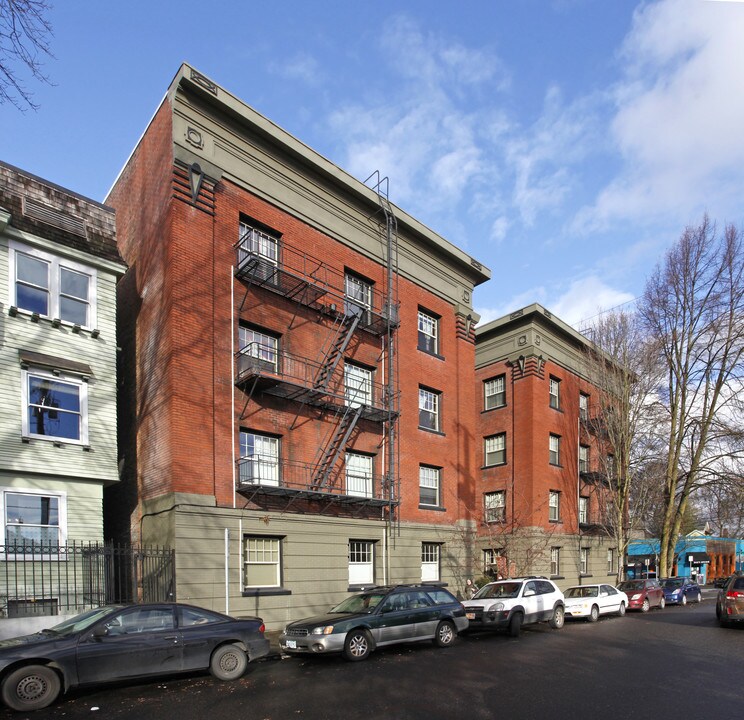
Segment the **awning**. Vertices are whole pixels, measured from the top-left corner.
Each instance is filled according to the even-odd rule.
[[[691,556],[693,564],[705,564],[710,563],[710,558],[708,554],[704,552],[684,552],[680,554],[680,556],[684,562],[689,562],[689,559]]]
[[[73,373],[87,378],[92,376],[92,371],[89,365],[79,362],[35,352],[24,350],[19,350],[19,359],[22,367],[34,367]]]

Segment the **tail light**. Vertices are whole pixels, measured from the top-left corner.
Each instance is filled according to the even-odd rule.
[[[262,623],[259,628],[259,633],[264,633],[266,628],[264,623]]]
[[[729,598],[733,599],[744,598],[744,592],[742,592],[735,590],[730,590],[726,593],[726,597]]]

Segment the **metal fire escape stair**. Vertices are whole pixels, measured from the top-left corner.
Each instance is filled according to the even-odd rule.
[[[346,406],[344,411],[330,441],[324,450],[314,473],[312,482],[313,488],[320,488],[325,487],[340,455],[347,443],[360,417],[363,406]]]
[[[338,322],[335,336],[328,351],[325,356],[314,381],[313,389],[320,390],[326,390],[331,379],[342,358],[359,323],[361,315],[355,314],[342,316]]]

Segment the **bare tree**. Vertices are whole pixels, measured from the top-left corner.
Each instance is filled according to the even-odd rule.
[[[657,406],[664,414],[664,423],[658,426],[664,442],[663,489],[663,516],[661,526],[660,570],[669,575],[674,561],[674,551],[691,495],[699,485],[715,474],[724,458],[741,453],[739,423],[742,395],[742,366],[744,350],[744,256],[740,231],[729,224],[720,236],[706,215],[697,227],[688,227],[648,280],[640,310],[646,329],[657,341],[657,356],[666,376],[659,390]]]
[[[726,463],[722,465],[720,475],[707,482],[700,488],[696,500],[699,517],[704,520],[711,533],[725,537],[740,537],[744,529],[744,479],[739,468],[731,467],[732,463]]]
[[[32,99],[32,94],[27,89],[16,66],[20,64],[37,81],[49,83],[49,79],[42,71],[42,58],[52,56],[48,42],[53,30],[46,16],[52,6],[45,0],[0,0],[0,104],[11,103],[21,110],[38,108]]]

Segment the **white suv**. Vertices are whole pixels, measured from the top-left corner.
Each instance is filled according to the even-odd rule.
[[[511,637],[519,637],[522,625],[546,621],[556,630],[564,626],[564,595],[553,582],[543,577],[527,577],[497,581],[488,584],[479,589],[472,599],[463,602],[471,629],[508,628]]]

